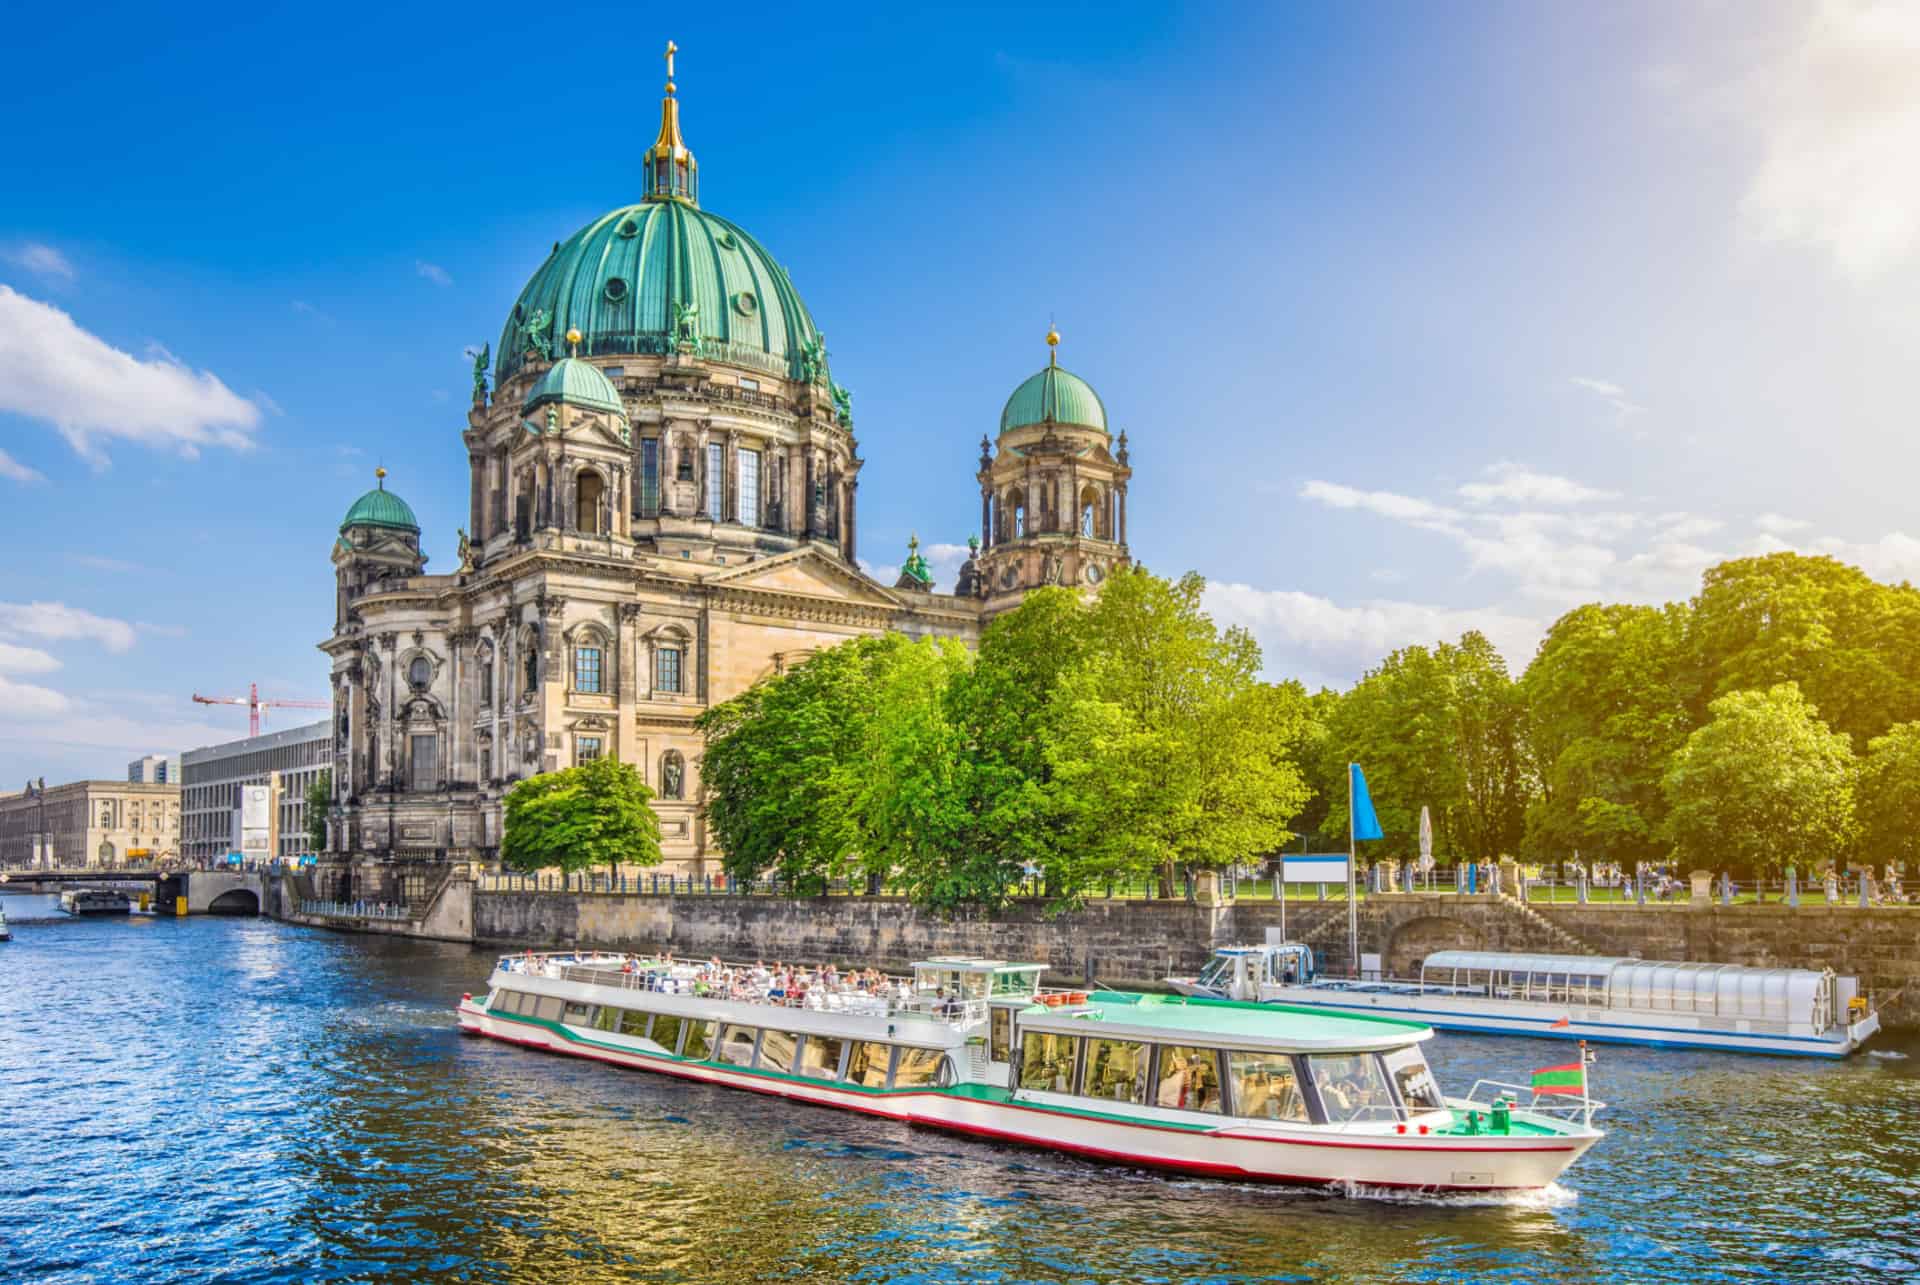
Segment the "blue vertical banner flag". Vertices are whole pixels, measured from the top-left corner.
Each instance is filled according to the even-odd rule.
[[[1371,801],[1363,771],[1359,764],[1350,762],[1351,808],[1351,836],[1354,841],[1382,839],[1384,836]]]

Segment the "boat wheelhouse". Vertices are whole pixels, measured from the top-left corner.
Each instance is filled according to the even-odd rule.
[[[1443,1097],[1420,1050],[1432,1029],[1413,1023],[1211,999],[1045,989],[1041,965],[970,959],[923,960],[904,979],[814,971],[799,985],[758,966],[690,963],[619,955],[526,955],[500,959],[484,999],[464,998],[457,1010],[462,1031],[546,1050],[963,1133],[1176,1172],[1295,1183],[1470,1189],[1534,1188],[1548,1184],[1602,1135],[1591,1126],[1592,1101],[1482,1083],[1464,1099]]]
[[[1429,1023],[1439,1029],[1799,1056],[1846,1057],[1879,1030],[1879,1017],[1859,991],[1857,979],[1819,970],[1646,960],[1635,958],[1445,950],[1427,956],[1417,981],[1335,979],[1304,973],[1305,981],[1285,982],[1278,965],[1306,948],[1286,944],[1219,952],[1192,990],[1349,1014],[1381,1015]],[[1268,962],[1248,961],[1247,951],[1266,951]],[[1210,975],[1216,985],[1199,988]]]

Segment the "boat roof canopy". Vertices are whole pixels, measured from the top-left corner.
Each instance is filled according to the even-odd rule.
[[[968,973],[1035,973],[1044,971],[1047,965],[1039,963],[1020,963],[964,957],[936,957],[916,962],[911,966],[916,970],[927,969]]]
[[[1617,964],[1632,961],[1619,957],[1493,952],[1462,950],[1442,950],[1428,955],[1422,966],[1423,972],[1441,969],[1469,969],[1565,975],[1607,976]]]
[[[1066,1009],[1029,1008],[1020,1014],[1021,1029],[1106,1038],[1289,1052],[1384,1051],[1404,1047],[1432,1037],[1432,1028],[1423,1024],[1365,1015],[1330,1015],[1319,1010],[1274,1003],[1257,1004],[1197,997],[1139,996],[1095,992],[1085,1006]]]

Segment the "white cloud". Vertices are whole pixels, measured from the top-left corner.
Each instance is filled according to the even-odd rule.
[[[1813,524],[1807,520],[1793,518],[1773,513],[1766,513],[1757,518],[1754,523],[1755,527],[1764,532],[1779,536],[1783,536],[1809,527]]]
[[[172,447],[191,457],[205,444],[247,449],[261,413],[253,403],[235,394],[211,372],[195,372],[166,355],[145,361],[112,346],[78,326],[66,312],[0,285],[0,409],[51,422],[78,453],[100,467],[106,463],[96,439],[121,438],[153,446]]]
[[[99,571],[120,574],[147,571],[142,565],[130,561],[97,555],[74,553],[67,553],[66,558],[77,565]]]
[[[1421,499],[1384,491],[1365,491],[1339,484],[1310,479],[1300,489],[1299,496],[1334,508],[1366,511],[1395,520],[1438,529],[1449,527],[1461,516],[1457,511]]]
[[[71,280],[75,274],[71,263],[59,250],[41,243],[26,242],[8,249],[2,257],[19,267],[41,275]]]
[[[0,724],[0,734],[9,734],[14,720],[33,720],[53,717],[66,713],[72,704],[68,697],[52,689],[31,684],[14,682],[3,675],[0,676]]]
[[[1531,658],[1546,627],[1546,620],[1493,608],[1452,608],[1404,601],[1372,600],[1346,606],[1306,592],[1262,589],[1235,582],[1209,582],[1203,604],[1219,623],[1247,628],[1261,644],[1267,674],[1300,677],[1311,686],[1347,686],[1391,651],[1404,646],[1457,640],[1467,630],[1479,630],[1491,640],[1517,673]]]
[[[1740,116],[1759,130],[1760,158],[1739,208],[1742,232],[1756,241],[1805,246],[1822,253],[1845,275],[1864,279],[1912,257],[1920,239],[1920,105],[1920,8],[1908,0],[1862,3],[1829,0],[1812,8],[1771,60],[1753,69],[1741,96]]]
[[[0,478],[23,483],[32,483],[46,480],[42,474],[18,461],[4,449],[0,449]]]
[[[0,633],[57,641],[92,640],[114,652],[125,652],[135,644],[135,630],[131,624],[56,602],[11,603],[0,601]]]
[[[61,668],[59,660],[44,650],[0,642],[0,674],[48,673]]]
[[[1618,493],[1592,488],[1560,476],[1537,473],[1517,463],[1502,461],[1488,470],[1494,480],[1464,484],[1458,488],[1459,494],[1472,504],[1481,505],[1498,502],[1530,503],[1552,505],[1575,505],[1594,501],[1618,498]]]
[[[921,546],[921,554],[926,560],[933,579],[933,592],[949,594],[953,592],[960,568],[970,553],[964,544],[935,543]],[[871,578],[889,587],[893,586],[901,572],[902,564],[877,565],[861,558],[858,565]]]
[[[419,276],[438,286],[447,287],[453,284],[450,274],[443,268],[438,265],[416,259],[416,271]]]
[[[1645,411],[1645,407],[1631,400],[1626,390],[1617,383],[1607,380],[1583,376],[1572,376],[1569,383],[1599,397],[1615,412],[1618,420],[1622,422]]]

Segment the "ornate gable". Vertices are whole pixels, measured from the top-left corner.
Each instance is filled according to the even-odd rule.
[[[785,554],[728,570],[707,579],[706,584],[714,589],[747,593],[791,594],[890,611],[904,608],[905,600],[858,570],[809,546]]]

